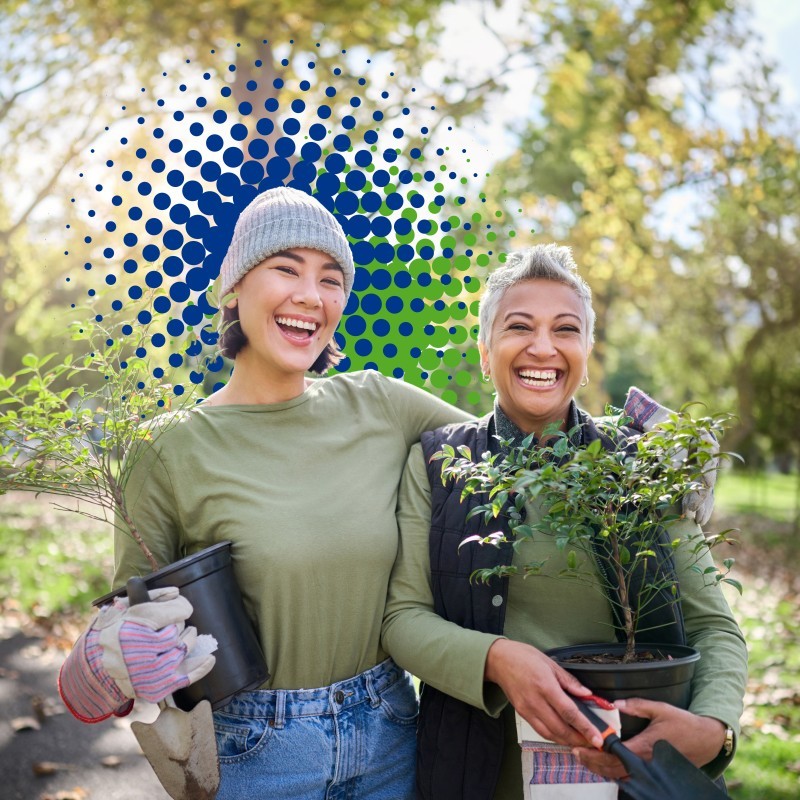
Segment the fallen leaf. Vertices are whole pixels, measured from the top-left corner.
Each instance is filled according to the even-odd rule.
[[[11,680],[17,680],[19,677],[19,672],[15,670],[2,667],[0,667],[0,678],[5,678]]]
[[[761,732],[765,734],[771,735],[783,741],[788,741],[790,737],[790,733],[784,729],[781,725],[777,725],[773,723],[762,724],[760,728]]]
[[[31,699],[31,706],[36,717],[39,723],[43,723],[46,717],[45,708],[46,699],[39,695],[34,695]]]
[[[80,787],[76,787],[71,790],[64,790],[58,791],[54,794],[45,794],[41,795],[39,800],[84,800],[89,796],[87,791]]]
[[[52,697],[41,697],[37,695],[31,699],[32,707],[37,718],[40,722],[44,722],[46,718],[60,715],[66,713],[66,708],[60,700]]]
[[[12,720],[11,723],[12,728],[15,732],[19,732],[27,730],[33,730],[37,731],[41,729],[41,724],[35,717],[19,717]]]
[[[52,775],[60,771],[73,769],[73,765],[47,761],[42,761],[40,762],[35,762],[32,766],[32,770],[36,776],[40,777]]]
[[[100,763],[105,767],[110,768],[114,768],[119,766],[123,763],[121,758],[114,755],[110,755],[102,758]]]

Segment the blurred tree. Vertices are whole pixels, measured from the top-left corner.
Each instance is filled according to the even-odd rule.
[[[622,344],[631,333],[626,321],[631,304],[645,311],[668,259],[662,233],[652,219],[656,205],[667,193],[695,180],[699,166],[692,157],[693,135],[687,98],[690,85],[707,81],[722,41],[730,48],[738,42],[729,23],[731,12],[725,0],[703,0],[691,3],[654,0],[621,3],[614,0],[566,1],[532,0],[525,5],[533,27],[545,45],[534,52],[541,69],[541,108],[521,132],[519,149],[495,170],[486,194],[508,194],[510,211],[517,202],[522,218],[532,222],[541,238],[563,240],[572,246],[582,273],[592,286],[597,317],[596,344],[591,366],[595,384],[595,405],[608,396],[596,388],[602,384],[609,348]]]
[[[110,0],[100,5],[90,0],[73,0],[70,5],[76,15],[77,25],[90,29],[99,41],[115,41],[141,84],[151,86],[164,69],[185,60],[213,74],[231,64],[227,76],[232,92],[230,104],[233,109],[245,99],[258,109],[281,92],[274,82],[289,77],[312,56],[321,72],[341,63],[344,50],[364,46],[371,54],[391,50],[395,61],[409,80],[417,77],[420,66],[434,53],[433,41],[438,31],[435,19],[437,9],[448,0],[414,0],[395,4],[382,0],[236,0],[207,0],[198,4],[165,3],[153,0],[131,3],[126,0]],[[356,76],[340,75],[338,86],[356,88]],[[293,45],[288,58],[283,55],[289,44]]]
[[[800,131],[777,133],[777,128],[791,125],[763,109],[755,125],[727,141],[717,154],[715,166],[716,185],[710,214],[696,226],[701,239],[683,254],[671,283],[682,284],[684,294],[693,290],[701,299],[695,299],[696,307],[674,304],[668,309],[681,349],[689,364],[708,358],[702,377],[710,398],[726,387],[739,418],[737,426],[728,434],[726,445],[733,449],[752,449],[756,435],[768,440],[772,453],[798,458],[797,422],[800,418],[800,254]]]
[[[495,254],[477,265],[479,274],[501,252],[536,241],[556,239],[572,245],[581,270],[593,287],[598,314],[597,343],[591,365],[591,382],[581,396],[591,410],[600,410],[605,399],[621,402],[625,382],[636,382],[673,405],[699,396],[741,414],[740,442],[757,435],[780,447],[782,411],[796,415],[796,350],[786,352],[797,328],[798,131],[782,116],[770,69],[757,52],[744,0],[522,0],[517,23],[485,31],[505,48],[506,57],[491,77],[458,76],[443,65],[426,88],[421,69],[428,58],[439,57],[437,12],[447,1],[371,2],[209,0],[193,5],[115,0],[10,0],[0,21],[0,40],[7,42],[0,59],[0,260],[0,367],[9,332],[34,339],[47,331],[48,309],[70,302],[62,253],[90,234],[61,189],[64,176],[108,123],[153,107],[152,92],[166,70],[173,76],[190,58],[192,70],[222,71],[232,89],[231,110],[245,96],[255,104],[278,91],[266,76],[289,78],[313,55],[321,71],[352,56],[388,52],[397,68],[395,101],[437,105],[437,119],[452,124],[492,109],[486,102],[511,69],[534,75],[528,96],[520,97],[517,152],[494,168],[484,191],[491,205],[499,204],[498,239],[478,252]],[[458,367],[453,367],[458,397],[478,394],[481,408],[491,402],[489,386],[458,385]],[[256,58],[263,60],[256,92],[248,88]],[[374,88],[355,89],[368,105]],[[514,240],[502,234],[511,226],[519,235]],[[772,379],[768,392],[759,384]]]
[[[673,405],[701,397],[740,414],[741,424],[729,437],[733,446],[760,431],[779,450],[787,416],[798,417],[793,371],[799,354],[786,343],[797,340],[800,291],[798,263],[798,130],[782,111],[771,69],[752,38],[747,5],[719,0],[694,2],[594,0],[529,0],[517,30],[532,30],[531,43],[544,43],[531,55],[541,70],[536,94],[542,101],[521,130],[519,149],[492,172],[485,194],[507,198],[505,210],[523,226],[536,229],[533,241],[555,239],[570,244],[595,296],[598,341],[590,364],[594,393],[586,395],[594,411],[611,395],[618,403],[624,382],[633,380]],[[769,374],[774,383],[767,392],[759,383]],[[786,376],[769,366],[783,361]]]
[[[68,32],[61,17],[44,8],[45,4],[5,3],[4,15],[0,15],[0,146],[0,284],[0,371],[10,336],[16,330],[25,335],[42,336],[52,327],[52,319],[42,311],[49,304],[66,307],[73,292],[64,279],[71,266],[63,256],[64,247],[80,233],[71,205],[64,197],[59,183],[79,152],[86,148],[102,126],[96,116],[104,104],[104,84],[101,78],[108,52],[88,37]],[[56,233],[70,229],[68,235]]]
[[[152,120],[160,113],[153,98],[164,73],[174,74],[189,59],[193,73],[206,69],[231,85],[230,109],[245,98],[255,106],[280,92],[274,80],[286,77],[313,58],[319,71],[345,64],[336,87],[352,87],[368,106],[372,98],[357,86],[358,75],[347,75],[345,50],[361,47],[366,55],[390,51],[399,89],[392,94],[398,106],[408,104],[413,84],[419,102],[441,104],[443,118],[474,112],[496,85],[488,79],[454,93],[443,84],[424,90],[419,74],[426,60],[435,54],[436,12],[447,0],[412,0],[404,2],[337,0],[278,0],[273,2],[204,0],[201,4],[79,0],[6,0],[0,26],[0,166],[4,179],[0,191],[0,301],[4,307],[0,332],[0,370],[10,371],[14,365],[2,364],[12,336],[26,339],[24,347],[14,344],[11,350],[29,349],[48,333],[46,306],[64,309],[78,292],[64,281],[75,269],[74,260],[63,256],[95,233],[75,211],[91,190],[63,180],[109,125],[134,118],[146,108]],[[132,157],[129,150],[113,154],[120,164]],[[260,62],[256,89],[251,88],[256,62]]]

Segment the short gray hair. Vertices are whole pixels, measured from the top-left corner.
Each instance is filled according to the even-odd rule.
[[[539,279],[555,281],[568,286],[576,292],[584,307],[589,345],[594,342],[595,313],[592,304],[591,288],[580,276],[570,248],[554,244],[538,245],[510,254],[505,262],[489,275],[479,308],[479,330],[478,341],[488,346],[494,320],[500,301],[508,289],[522,281]]]

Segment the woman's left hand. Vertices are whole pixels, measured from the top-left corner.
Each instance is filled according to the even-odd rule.
[[[617,700],[614,704],[620,712],[633,716],[648,718],[652,720],[644,731],[625,741],[625,746],[647,761],[651,760],[654,743],[663,739],[669,742],[696,766],[700,767],[710,762],[721,752],[725,737],[725,727],[722,722],[711,717],[699,716],[665,703],[636,698],[625,700]],[[615,756],[589,748],[574,748],[573,753],[585,767],[604,777],[616,780],[626,776],[626,770]]]

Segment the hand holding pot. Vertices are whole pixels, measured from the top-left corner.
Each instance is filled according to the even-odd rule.
[[[102,608],[87,630],[79,639],[62,668],[59,680],[59,691],[69,710],[81,721],[96,722],[115,714],[121,716],[129,712],[134,698],[155,702],[203,677],[214,667],[216,643],[212,636],[198,636],[195,628],[185,626],[185,620],[192,614],[192,606],[173,586],[149,592],[150,602],[129,607],[127,598],[116,598],[112,604]]]
[[[715,759],[722,749],[725,737],[725,727],[722,722],[710,717],[700,716],[665,703],[637,698],[618,700],[613,703],[624,714],[651,719],[649,725],[640,733],[625,741],[625,745],[633,752],[648,761],[652,759],[654,744],[660,740],[668,741],[697,767],[703,766]],[[617,780],[626,776],[626,771],[617,757],[598,750],[582,747],[574,749],[573,753],[585,767],[607,778]]]
[[[506,639],[497,639],[490,648],[486,659],[485,678],[499,685],[514,708],[543,738],[565,745],[584,745],[588,742],[602,748],[602,738],[597,730],[578,709],[569,694],[579,697],[591,695],[590,690],[579,683],[574,677],[535,647],[524,643]]]
[[[632,418],[631,426],[646,432],[668,420],[673,412],[660,404],[637,387],[633,386],[629,388],[624,407],[624,413]],[[702,487],[686,495],[683,500],[682,509],[684,515],[701,526],[708,522],[712,514],[714,506],[714,496],[713,491],[717,475],[718,459],[715,457],[710,460],[702,475]],[[719,451],[719,444],[711,434],[706,434],[702,437],[708,445],[712,454],[716,455]],[[684,448],[673,453],[672,459],[679,462],[685,460],[687,452]]]

